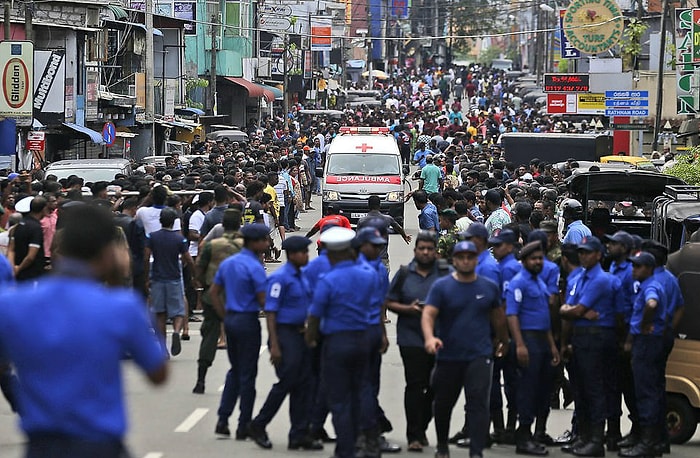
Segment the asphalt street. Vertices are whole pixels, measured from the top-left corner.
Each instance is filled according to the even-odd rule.
[[[329,457],[332,453],[332,443],[320,452],[287,452],[287,435],[289,422],[287,402],[267,429],[273,445],[273,450],[262,450],[251,441],[238,442],[232,439],[219,439],[214,434],[216,415],[225,374],[229,365],[224,351],[219,351],[216,360],[207,377],[206,394],[197,396],[191,392],[196,380],[196,362],[199,343],[198,324],[193,322],[190,333],[193,339],[183,343],[181,354],[170,361],[170,379],[164,387],[153,388],[130,362],[125,362],[125,386],[130,422],[130,427],[126,442],[134,458],[172,458],[244,456],[248,457],[307,456]],[[402,445],[403,452],[394,456],[421,456],[406,451],[405,424],[403,409],[403,369],[395,339],[395,316],[389,315],[393,322],[387,325],[391,343],[383,363],[380,402],[394,426],[394,431],[386,435],[389,439]],[[18,458],[22,456],[24,438],[18,426],[18,418],[12,413],[4,400],[0,399],[0,458]],[[271,386],[276,380],[266,349],[262,346],[260,354],[256,404],[253,415],[258,412]],[[412,258],[412,247],[407,246],[398,235],[392,235],[389,248],[392,274]],[[559,435],[569,427],[572,412],[571,407],[567,410],[552,411],[547,431],[553,436]],[[700,451],[700,435],[696,435],[688,444],[673,447],[673,456],[695,458]],[[314,197],[314,205],[317,210],[302,214],[298,224],[302,227],[302,235],[320,216],[320,197]],[[406,207],[406,229],[411,234],[417,233],[417,220],[415,207],[410,201]],[[454,411],[451,430],[455,432],[463,423],[463,399],[459,399]],[[493,457],[514,455],[514,446],[494,446],[484,454]],[[468,457],[468,450],[452,448],[452,457]],[[436,440],[432,424],[427,434],[432,446]],[[234,431],[238,413],[236,409],[229,425]],[[550,450],[550,456],[566,456],[555,447]],[[432,456],[434,449],[428,446],[422,456]],[[629,429],[629,423],[623,417],[623,433]],[[326,428],[332,434],[333,429],[329,418]],[[267,268],[272,271],[279,265],[271,264]]]

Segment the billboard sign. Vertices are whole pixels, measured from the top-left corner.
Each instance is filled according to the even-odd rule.
[[[17,126],[32,126],[33,112],[34,46],[32,42],[26,41],[2,41],[0,45],[0,66],[2,78],[2,97],[0,97],[0,117],[14,119]]]
[[[34,52],[34,91],[33,110],[34,118],[45,125],[63,123],[65,118],[65,50],[60,49],[48,51],[40,50]]]

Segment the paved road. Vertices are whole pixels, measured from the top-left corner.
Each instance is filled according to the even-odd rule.
[[[173,458],[241,456],[245,457],[312,456],[327,457],[333,453],[329,446],[322,452],[287,452],[286,447],[289,420],[286,402],[278,415],[268,427],[268,433],[274,445],[273,450],[260,450],[252,441],[241,442],[216,438],[213,434],[220,394],[228,363],[224,352],[220,351],[207,379],[208,383],[205,395],[193,395],[191,390],[195,383],[197,350],[200,340],[195,323],[191,332],[192,340],[184,343],[181,355],[172,359],[170,366],[170,379],[166,386],[156,389],[151,387],[130,363],[125,363],[126,392],[130,421],[130,432],[126,440],[134,458]],[[405,451],[405,422],[403,414],[403,370],[395,339],[395,318],[388,328],[392,345],[384,359],[382,375],[381,403],[394,425],[394,431],[387,436],[404,447],[404,451],[396,456],[421,456]],[[0,458],[18,458],[22,456],[23,437],[17,426],[16,417],[12,414],[4,401],[0,399]],[[258,411],[270,387],[276,380],[265,348],[261,348],[257,389],[258,394],[254,415]],[[412,250],[395,234],[390,241],[391,270],[395,272],[400,264],[408,262],[412,256]],[[553,411],[549,421],[549,431],[554,437],[568,428],[572,410]],[[673,446],[673,456],[692,458],[700,452],[700,436],[696,435],[692,442],[683,446]],[[406,208],[406,225],[409,233],[415,234],[417,230],[416,210],[410,202]],[[501,457],[515,454],[512,447],[496,446],[486,452],[486,456]],[[299,224],[306,231],[320,215],[319,211],[302,214]],[[463,400],[459,400],[453,416],[453,431],[462,426],[463,418]],[[452,457],[468,457],[468,450],[452,449]],[[431,425],[428,436],[431,443],[435,442],[434,430]],[[566,456],[556,449],[551,449],[552,456]],[[238,415],[236,411],[230,422],[233,430]],[[424,450],[423,456],[431,456],[433,452],[431,448]],[[628,430],[629,424],[623,423],[623,430]],[[326,428],[332,432],[330,420]],[[320,202],[316,201],[315,207],[320,209]]]

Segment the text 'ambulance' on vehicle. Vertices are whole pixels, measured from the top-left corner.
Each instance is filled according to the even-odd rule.
[[[328,215],[327,211],[329,204],[340,210],[354,224],[368,213],[368,198],[374,194],[380,198],[382,213],[389,214],[401,223],[404,215],[404,191],[400,152],[395,139],[388,128],[380,127],[340,127],[340,133],[332,142],[327,153],[323,175],[322,196],[323,216]]]

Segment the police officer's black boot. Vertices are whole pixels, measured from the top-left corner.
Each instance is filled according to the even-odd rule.
[[[506,427],[503,435],[501,443],[507,445],[515,445],[516,440],[516,436],[515,431],[517,420],[517,412],[513,409],[509,409],[508,412]]]
[[[381,456],[380,439],[380,431],[378,427],[373,429],[367,430],[364,431],[364,446],[361,457],[358,452],[357,458],[378,458]]]
[[[571,453],[576,456],[583,457],[605,457],[604,438],[604,433],[605,423],[598,423],[596,424],[589,425],[590,429],[590,440],[579,447],[574,447]]]
[[[469,436],[469,433],[468,422],[465,414],[465,422],[463,427],[460,431],[450,438],[448,442],[451,444],[456,444],[461,441],[468,440]]]
[[[656,427],[652,426],[650,427],[646,426],[641,428],[640,438],[636,445],[630,448],[622,450],[617,455],[624,458],[655,458],[656,432]]]
[[[208,369],[208,367],[199,364],[198,369],[198,375],[196,384],[192,391],[195,394],[203,394],[205,391],[205,380]]]
[[[493,426],[494,431],[490,437],[492,443],[502,443],[503,437],[505,430],[504,418],[503,413],[501,409],[491,410],[491,419]]]
[[[607,451],[614,452],[619,451],[620,448],[618,444],[621,440],[620,423],[620,418],[612,418],[607,420],[607,431],[605,439]]]
[[[571,454],[575,448],[579,448],[585,444],[590,441],[590,427],[586,422],[581,420],[577,416],[577,423],[576,427],[577,431],[575,439],[570,443],[562,446],[561,449],[562,452]]]
[[[534,440],[538,443],[543,445],[547,447],[555,445],[555,440],[551,436],[546,433],[546,429],[548,414],[542,414],[537,416],[534,436]]]
[[[516,454],[520,454],[538,456],[544,456],[548,455],[548,450],[542,445],[534,441],[531,431],[531,425],[520,425],[516,433]]]
[[[639,426],[637,422],[633,422],[630,432],[619,441],[617,445],[621,448],[619,449],[631,448],[639,442],[640,438],[640,430]]]

